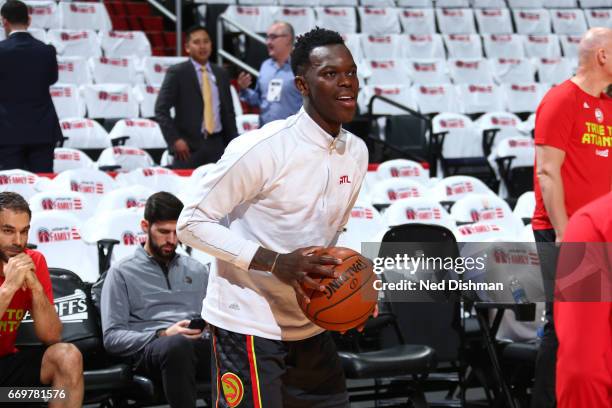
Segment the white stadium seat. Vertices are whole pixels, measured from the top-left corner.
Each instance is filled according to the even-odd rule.
[[[48,41],[55,47],[58,55],[63,56],[78,56],[87,58],[92,57],[98,57],[102,55],[100,44],[98,37],[94,30],[79,30],[57,29],[50,29],[47,34]]]
[[[58,79],[57,83],[71,84],[79,86],[92,83],[91,75],[87,59],[83,57],[69,57],[57,56],[58,66]]]
[[[410,85],[376,85],[374,86],[368,86],[364,87],[364,91],[359,95],[363,97],[365,105],[369,102],[370,98],[376,95],[382,96],[397,102],[403,105],[416,110],[417,106],[412,96]],[[406,111],[397,108],[381,100],[375,100],[373,104],[373,114],[380,115],[397,115],[406,114]]]
[[[80,169],[67,170],[59,174],[53,179],[48,187],[49,190],[74,191],[83,193],[93,208],[97,208],[98,203],[103,196],[116,188],[116,181],[106,173],[96,169],[82,168]]]
[[[151,47],[149,41],[144,32],[140,31],[101,31],[99,35],[99,39],[101,47],[106,57],[137,57],[142,58],[151,55]]]
[[[452,230],[455,228],[455,223],[451,218],[448,212],[437,201],[427,197],[413,198],[398,200],[391,204],[386,210],[383,217],[389,227],[413,223],[439,225]]]
[[[517,33],[522,34],[547,34],[551,32],[551,18],[548,10],[541,8],[532,8],[530,9],[513,9],[513,15],[516,26]]]
[[[346,47],[350,50],[352,55],[356,62],[363,60],[363,51],[361,45],[361,34],[351,33],[345,33],[347,34],[342,34]]]
[[[110,30],[112,27],[112,23],[104,3],[100,2],[59,2],[59,9],[62,28],[71,29],[90,29],[98,31],[101,30]]]
[[[132,58],[123,57],[121,58],[116,58],[100,57],[98,58],[90,58],[89,62],[94,81],[97,84],[109,83],[124,84],[136,84],[136,61]]]
[[[433,8],[415,8],[413,9],[400,9],[399,18],[404,34],[434,34],[436,30],[435,16]]]
[[[560,35],[559,37],[561,44],[563,52],[563,56],[567,58],[573,58],[578,59],[578,47],[581,39],[581,35]]]
[[[534,140],[530,137],[519,137],[507,138],[499,142],[496,149],[492,152],[489,158],[491,165],[497,173],[501,173],[496,159],[505,158],[512,158],[509,164],[504,163],[505,171],[511,174],[516,169],[520,169],[529,170],[529,173],[532,173],[535,160],[535,145]],[[509,186],[506,185],[506,179],[502,176],[499,188],[499,196],[502,197],[509,195]]]
[[[406,61],[397,59],[393,60],[387,60],[367,61],[366,63],[367,67],[370,72],[370,75],[368,79],[368,85],[408,84],[410,84],[410,80],[406,63]]]
[[[79,88],[71,84],[60,84],[56,83],[50,87],[49,91],[59,119],[75,117],[84,117],[86,110],[85,104],[80,95]]]
[[[493,71],[493,75],[498,83],[512,83],[533,82],[535,78],[535,68],[533,63],[528,59],[497,58],[490,61]]]
[[[557,58],[561,56],[561,51],[558,36],[554,34],[531,34],[525,36],[525,52],[527,57],[532,58]]]
[[[353,6],[357,6],[358,4],[358,0],[319,0],[319,4],[322,6],[346,6],[348,7]]]
[[[119,187],[103,196],[98,205],[97,209],[98,213],[109,212],[122,209],[135,208],[144,208],[147,200],[156,191],[148,187],[138,184],[126,187]]]
[[[97,249],[94,245],[86,245],[81,238],[81,221],[74,215],[65,211],[51,210],[53,211],[36,212],[32,214],[30,226],[29,242],[36,245],[38,250],[44,255],[48,266],[52,268],[63,268],[73,271],[85,282],[96,282],[99,276]]]
[[[491,111],[484,114],[475,121],[476,126],[482,131],[490,129],[500,129],[497,134],[491,147],[491,152],[495,151],[499,143],[503,140],[510,137],[519,137],[523,135],[518,128],[522,122],[518,116],[513,113],[500,110],[501,111]]]
[[[518,217],[522,219],[531,219],[535,210],[536,201],[535,200],[535,195],[533,191],[529,191],[522,194],[518,199],[512,212]]]
[[[413,83],[421,85],[429,85],[450,83],[446,61],[438,59],[437,60],[431,59],[433,60],[409,60],[407,66],[409,75]]]
[[[475,15],[480,34],[509,34],[514,32],[509,10],[506,7],[494,9],[490,8],[484,9],[475,9]]]
[[[514,34],[483,34],[483,44],[485,53],[488,58],[523,58],[525,55],[522,36]]]
[[[543,0],[508,0],[508,5],[511,9],[520,8],[542,8],[545,1]]]
[[[507,110],[510,112],[535,112],[541,100],[548,89],[548,85],[531,82],[532,83],[506,83],[501,85],[502,88],[505,94],[505,99],[507,102]]]
[[[608,7],[612,7],[612,0],[580,0],[580,4],[582,8],[586,9],[591,8]]]
[[[488,60],[479,58],[480,59],[450,59],[448,62],[449,72],[452,79],[455,84],[472,84],[479,83],[492,84],[494,83],[492,70]]]
[[[487,193],[471,194],[456,201],[451,210],[451,217],[459,224],[474,223],[479,222],[483,224],[493,224],[501,226],[512,234],[519,235],[523,228],[523,222],[517,217],[513,213],[509,205],[502,199],[495,194]]]
[[[582,34],[587,31],[587,26],[584,14],[582,9],[558,9],[554,10],[551,10],[551,19],[554,32],[558,34]]]
[[[140,116],[144,118],[151,118],[155,116],[155,103],[160,90],[160,85],[157,86],[140,84],[134,87],[133,90],[134,94],[136,97],[140,106]]]
[[[574,73],[574,62],[568,58],[556,58],[552,59],[543,58],[539,59],[534,59],[537,69],[539,80],[541,83],[558,84],[570,78]]]
[[[433,133],[438,133],[447,132],[442,145],[441,154],[442,158],[448,160],[484,157],[482,146],[482,137],[481,133],[476,127],[471,119],[466,115],[455,113],[444,112],[435,116],[432,120]]]
[[[27,31],[36,39],[44,43],[48,43],[47,38],[46,30],[41,28],[34,28],[30,27]]]
[[[267,28],[273,23],[273,12],[272,7],[256,6],[238,6],[230,5],[224,13],[227,17],[253,31],[260,33],[266,32]],[[226,25],[225,29],[231,32],[239,32],[236,28],[230,25]]]
[[[34,1],[28,0],[24,2],[28,7],[29,14],[31,18],[31,22],[30,26],[34,28],[53,29],[57,29],[61,27],[60,18],[56,1]]]
[[[322,28],[333,29],[337,29],[338,27],[342,27],[341,31],[344,33],[357,33],[357,24],[356,9],[353,7],[317,7],[316,10],[317,21],[316,25]]]
[[[83,94],[87,109],[89,118],[114,118],[139,117],[139,107],[137,98],[133,91],[131,86],[127,84],[96,84],[94,85],[85,85],[83,88]]]
[[[290,23],[294,29],[296,35],[300,35],[312,29],[315,25],[316,21],[314,8],[310,7],[276,7],[273,15],[275,21],[284,21]]]
[[[436,8],[436,15],[440,32],[444,34],[462,34],[477,33],[474,20],[473,10],[468,8]]]
[[[406,58],[421,59],[445,59],[445,54],[444,47],[441,36],[438,34],[410,34],[408,35],[400,35],[402,51],[402,56]]]
[[[410,198],[415,198],[424,197],[428,191],[422,184],[407,177],[398,177],[396,178],[390,178],[378,181],[372,188],[370,193],[370,197],[372,205],[387,205],[399,200]]]
[[[424,186],[429,185],[429,171],[423,167],[420,163],[411,160],[403,159],[395,159],[381,162],[376,171],[376,180],[384,180],[392,178],[407,178],[417,182]]]
[[[126,137],[125,146],[132,146],[144,149],[157,149],[166,148],[167,144],[162,134],[161,129],[157,122],[147,119],[133,118],[135,119],[122,119],[117,122],[109,134],[111,141],[121,138]]]
[[[390,7],[383,8],[367,7],[359,7],[358,11],[361,23],[361,32],[371,34],[397,34],[401,32],[399,20],[399,9]]]
[[[483,58],[483,53],[481,37],[477,34],[449,34],[444,36],[444,42],[448,51],[448,58],[465,58],[467,59],[478,58]]]
[[[345,225],[344,230],[338,237],[337,246],[350,248],[356,251],[362,252],[362,243],[373,242],[375,237],[382,231],[386,230],[386,225],[382,217],[374,207],[365,203],[358,203],[351,209],[350,217],[347,224]]]
[[[460,84],[456,86],[459,97],[461,108],[461,112],[467,114],[472,114],[486,112],[493,110],[503,110],[503,96],[501,91],[496,85],[488,84]]]
[[[32,212],[53,211],[51,210],[64,211],[76,215],[79,220],[84,221],[93,215],[93,210],[88,204],[88,202],[82,193],[70,191],[43,191],[45,192],[40,192],[31,197],[28,201]]]
[[[502,8],[506,7],[506,4],[504,0],[472,0],[472,7],[475,8]]]
[[[365,59],[371,60],[401,58],[402,56],[402,50],[401,46],[404,41],[405,40],[398,35],[373,35],[371,34],[367,35],[365,34],[361,36],[361,47],[363,51]]]
[[[21,169],[15,169],[11,170],[6,170],[0,171],[0,192],[4,192],[8,191],[17,193],[23,196],[27,200],[39,191],[40,191],[42,185],[41,180],[42,178],[35,174]]]
[[[62,133],[65,138],[64,147],[80,149],[102,149],[111,146],[110,139],[105,129],[97,122],[93,120],[85,118],[65,118],[60,121],[60,125],[62,129]]]
[[[473,242],[477,243],[497,241],[500,242],[511,242],[516,241],[517,238],[513,231],[509,231],[500,225],[492,223],[477,222],[472,224],[463,225],[456,228],[456,238],[458,242]]]
[[[93,245],[96,242],[103,239],[114,239],[120,242],[114,246],[111,261],[111,265],[133,254],[137,247],[146,241],[146,234],[141,227],[141,222],[143,218],[143,208],[129,208],[100,214],[85,223],[83,229],[83,240]]]
[[[447,177],[439,181],[432,187],[428,196],[442,203],[447,202],[455,202],[462,198],[475,193],[484,194],[495,194],[480,180],[470,176],[462,176],[460,175]]]
[[[66,170],[84,168],[90,168],[94,165],[92,159],[83,152],[77,149],[61,147],[56,147],[54,150],[53,173],[59,173]]]
[[[119,170],[125,172],[145,167],[150,167],[154,165],[153,159],[151,157],[147,152],[141,149],[134,147],[115,146],[103,150],[97,162],[98,167],[119,166]]]
[[[145,186],[157,191],[165,191],[174,194],[178,194],[181,190],[184,184],[188,179],[178,175],[172,170],[160,167],[140,167],[126,173],[119,173],[116,179],[119,186],[127,187],[137,185]]]
[[[451,8],[463,8],[470,7],[470,0],[436,0],[436,7],[442,8],[446,7]]]
[[[147,84],[155,86],[160,86],[167,71],[170,67],[179,63],[186,61],[186,57],[145,57],[142,61],[142,69],[144,73],[144,77]]]
[[[578,0],[547,0],[543,2],[544,6],[548,8],[574,8],[578,7]]]
[[[456,101],[455,87],[451,84],[421,85],[415,84],[413,87],[413,97],[417,104],[421,113],[426,114],[442,112],[452,112],[460,109]]]
[[[584,10],[585,14],[588,24],[589,28],[596,27],[612,27],[612,9],[592,9],[590,10]],[[612,4],[612,0],[610,3]]]
[[[433,0],[397,0],[397,3],[398,7],[415,8],[432,8],[433,6]]]

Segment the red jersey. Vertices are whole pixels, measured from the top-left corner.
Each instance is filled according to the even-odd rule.
[[[15,293],[5,312],[0,318],[0,357],[16,352],[17,350],[14,345],[17,334],[17,330],[21,321],[26,313],[31,310],[32,297],[30,289],[25,291],[18,289]],[[31,257],[35,265],[36,275],[41,284],[46,295],[53,305],[53,296],[51,282],[49,273],[45,258],[40,252],[27,249],[24,252]],[[4,283],[5,279],[2,275],[0,278],[0,286]]]
[[[587,407],[592,408],[609,408],[612,404],[612,303],[608,301],[598,302],[579,301],[573,302],[555,302],[554,316],[556,333],[559,341],[559,347],[557,355],[556,389],[559,408]],[[612,192],[576,212],[569,222],[564,235],[564,242],[608,243],[595,248],[604,255],[600,257],[591,255],[589,259],[595,268],[587,270],[599,270],[605,281],[609,282],[612,251],[612,217],[609,212],[612,205]],[[604,300],[609,300],[610,289],[599,285],[600,279],[584,280],[585,284],[573,290],[591,291],[595,294],[602,293]],[[562,245],[560,263],[566,249]],[[579,292],[574,292],[574,299],[580,299]],[[570,247],[570,256],[574,249]],[[563,290],[562,295],[569,294]]]
[[[565,199],[565,207],[569,218],[581,207],[612,190],[612,107],[610,99],[606,97],[597,98],[585,93],[572,81],[568,80],[551,89],[542,100],[536,112],[535,141],[536,145],[548,145],[564,151],[565,157],[561,170]],[[534,230],[553,229],[545,208],[537,175],[537,166],[534,173],[534,188],[536,203],[532,224]]]

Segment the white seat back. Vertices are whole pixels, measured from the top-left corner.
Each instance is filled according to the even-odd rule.
[[[20,169],[13,169],[11,170],[6,170],[0,171],[0,192],[4,192],[8,191],[18,193],[27,200],[39,191],[40,184],[40,179],[36,174]]]
[[[230,5],[224,13],[227,17],[236,22],[255,32],[262,33],[266,32],[267,28],[273,23],[273,14],[270,7],[258,6],[244,6],[242,5],[238,6]],[[226,25],[225,29],[231,32],[239,32],[233,25]]]
[[[54,151],[53,172],[59,173],[65,170],[84,168],[89,168],[93,166],[93,160],[83,152],[79,150],[71,148],[57,147]]]
[[[400,36],[401,40],[402,54],[401,52],[402,57],[417,59],[445,59],[445,54],[444,47],[441,36],[438,34],[411,34]]]
[[[457,223],[472,223],[479,222],[485,224],[496,224],[518,236],[524,227],[522,221],[515,216],[507,203],[496,195],[490,194],[472,194],[464,197],[456,202],[451,209],[451,215]]]
[[[113,166],[119,166],[119,171],[125,172],[141,168],[154,166],[154,162],[149,153],[141,149],[135,147],[115,146],[103,150],[97,162],[98,167]]]
[[[358,203],[351,209],[350,217],[342,232],[339,237],[336,245],[342,247],[347,247],[362,253],[362,243],[372,242],[376,236],[386,229],[386,225],[382,217],[375,208],[370,205],[362,203]]]
[[[488,58],[524,58],[525,53],[522,36],[513,34],[483,34],[483,44],[485,52]]]
[[[518,34],[546,34],[551,33],[551,20],[549,11],[543,8],[515,9],[512,11]]]
[[[119,187],[112,191],[104,195],[101,199],[97,208],[97,212],[99,213],[132,208],[144,208],[147,200],[155,191],[149,187],[139,184],[123,187]]]
[[[533,82],[535,78],[535,68],[533,63],[528,59],[497,58],[490,61],[494,76],[498,83],[518,83]]]
[[[582,34],[587,31],[587,26],[584,14],[582,9],[559,9],[555,10],[551,10],[551,19],[554,32],[558,34]]]
[[[505,8],[499,8],[475,9],[475,15],[480,34],[508,34],[513,33],[513,28],[509,10]]]
[[[528,58],[557,58],[561,56],[561,52],[558,35],[552,34],[542,34],[538,35],[534,34],[525,36],[525,52]]]
[[[58,55],[63,56],[78,56],[87,58],[92,57],[100,57],[102,53],[98,37],[94,30],[79,30],[57,29],[52,29],[47,32],[47,37],[51,45],[55,47]]]
[[[491,194],[495,194],[480,180],[470,176],[450,176],[441,180],[432,187],[429,193],[429,197],[440,202],[455,202],[464,197],[474,193]]]
[[[417,182],[426,187],[429,183],[429,171],[423,167],[420,163],[411,160],[403,159],[394,159],[392,160],[387,160],[379,165],[376,171],[376,178],[379,180],[384,180],[392,178],[407,178]]]
[[[364,111],[367,111],[367,105],[371,97],[378,95],[385,97],[413,109],[418,109],[411,92],[411,87],[407,85],[377,85],[375,86],[366,86],[360,96],[362,98]],[[406,111],[397,108],[381,100],[375,100],[372,109],[374,114],[381,115],[397,115],[406,114]]]
[[[183,185],[188,179],[179,176],[175,173],[172,170],[160,167],[144,167],[142,168],[138,168],[126,173],[122,173],[118,174],[116,179],[118,184],[121,186],[128,187],[134,185],[141,185],[146,186],[156,191],[164,191],[169,192],[175,195],[181,191]]]
[[[367,66],[370,73],[368,80],[368,85],[379,85],[402,84],[410,84],[410,81],[405,60],[395,59],[397,60],[386,60],[368,61]]]
[[[464,34],[477,33],[474,20],[473,10],[469,8],[436,8],[436,15],[440,32],[444,34]]]
[[[33,213],[53,210],[60,211],[64,211],[74,215],[81,221],[86,220],[93,215],[94,210],[88,201],[82,193],[71,191],[59,191],[50,190],[37,193],[29,199],[30,208]]]
[[[297,36],[311,30],[315,26],[316,20],[314,9],[311,7],[277,7],[273,13],[275,21],[285,21],[292,25]]]
[[[461,114],[444,112],[437,115],[432,119],[432,125],[434,133],[448,132],[444,140],[441,154],[443,158],[448,159],[466,158],[483,157],[484,155],[482,148],[482,136],[469,117]]]
[[[101,31],[99,36],[101,47],[106,57],[137,57],[141,58],[151,56],[151,47],[149,41],[144,32],[140,31]]]
[[[90,84],[92,80],[87,60],[82,57],[64,57],[60,56],[57,58],[58,64],[58,79],[57,83],[72,84],[77,86],[86,84]]]
[[[259,115],[255,114],[245,114],[243,115],[237,115],[236,118],[237,129],[239,134],[242,134],[259,128]]]
[[[89,148],[94,149],[106,148],[111,146],[111,142],[107,132],[99,123],[93,120],[84,118],[65,118],[60,121],[60,125],[62,129],[62,135],[68,139],[64,143],[64,147],[79,149],[85,149]]]
[[[123,119],[117,122],[109,134],[111,140],[126,136],[128,137],[125,143],[126,146],[132,146],[144,149],[158,149],[165,148],[167,145],[161,131],[159,124],[153,120],[136,118],[134,119]]]
[[[28,0],[23,2],[28,6],[28,12],[31,19],[30,26],[34,28],[51,29],[58,29],[61,27],[60,16],[57,4],[55,1],[38,1]]]
[[[103,196],[116,188],[116,181],[104,172],[96,169],[82,168],[78,169],[67,170],[60,173],[52,180],[48,188],[51,190],[70,191],[81,192],[89,202],[92,208],[96,208],[100,200]]]
[[[531,82],[532,83],[508,83],[501,85],[505,94],[505,99],[507,102],[507,110],[511,112],[535,112],[541,100],[548,89],[548,85]]]
[[[49,91],[56,111],[59,119],[74,117],[84,117],[86,111],[84,102],[80,96],[79,88],[71,84],[59,84],[50,85]]]
[[[83,88],[83,94],[86,105],[87,105],[88,117],[93,118],[114,118],[139,117],[139,106],[137,98],[131,86],[127,84],[96,84],[94,85],[85,85]]]
[[[451,59],[448,61],[448,65],[450,76],[455,84],[494,84],[492,69],[487,59],[478,58],[476,59]]]
[[[104,3],[98,2],[59,2],[59,9],[62,28],[71,29],[90,29],[98,31],[101,30],[110,30],[112,26],[110,17]]]
[[[396,34],[401,32],[399,20],[399,9],[391,7],[383,7],[379,8],[375,7],[359,7],[358,11],[361,23],[361,32],[371,34]]]
[[[552,59],[543,58],[539,59],[534,59],[538,72],[540,82],[552,84],[558,84],[570,78],[574,73],[574,63],[568,58],[556,58]]]
[[[535,210],[536,203],[535,199],[535,195],[533,191],[529,191],[522,194],[518,199],[515,205],[513,212],[517,217],[522,218],[529,218],[531,219]]]
[[[455,222],[451,218],[447,211],[436,201],[429,198],[409,198],[407,199],[397,200],[388,207],[384,214],[384,218],[387,224],[391,227],[406,224],[417,223],[437,225],[443,226],[452,230],[455,226]]]
[[[374,205],[383,205],[390,204],[398,200],[409,198],[415,198],[424,197],[427,191],[425,187],[420,183],[409,178],[405,177],[397,177],[380,180],[373,186],[370,195],[371,203]]]
[[[581,35],[573,35],[560,35],[559,37],[561,44],[563,52],[563,56],[567,58],[571,58],[576,59],[578,58],[578,47],[581,40]]]
[[[402,53],[401,44],[403,41],[399,35],[374,35],[370,34],[361,36],[361,47],[364,53],[365,58],[371,60],[381,60],[397,58],[402,58]]]
[[[158,86],[139,84],[133,88],[133,92],[139,103],[140,109],[140,116],[144,118],[151,118],[155,117],[155,103],[161,87]]]
[[[428,60],[409,60],[407,65],[409,75],[413,83],[426,85],[439,84],[445,84],[450,83],[450,78],[448,75],[448,69],[445,60],[435,59]]]
[[[461,84],[456,86],[457,93],[461,102],[461,112],[468,114],[487,112],[493,110],[501,110],[504,108],[503,103],[503,96],[501,91],[498,86],[489,84]]]
[[[316,7],[317,25],[322,28],[333,29],[337,29],[338,27],[342,27],[341,31],[344,33],[357,33],[357,24],[356,9],[353,7]]]
[[[135,84],[137,80],[136,75],[136,61],[132,58],[125,57],[117,58],[100,57],[98,58],[91,58],[89,62],[94,81],[99,84],[107,83],[128,84]]]
[[[183,57],[153,57],[149,56],[142,59],[142,67],[145,79],[147,84],[155,86],[160,86],[167,71],[170,67],[179,63],[183,62],[187,59]]]
[[[415,84],[412,89],[413,93],[413,97],[418,106],[420,112],[426,114],[442,112],[452,112],[459,109],[456,99],[455,87],[450,84],[426,85],[417,85]]]
[[[589,28],[598,27],[612,27],[612,10],[608,9],[593,9],[589,10],[584,10],[584,11]],[[611,6],[612,8],[612,1],[610,1]]]
[[[399,18],[404,34],[432,34],[436,33],[436,29],[434,9],[432,8],[409,8],[407,9],[400,9],[399,14]]]
[[[444,42],[448,51],[449,58],[474,59],[482,58],[483,53],[481,37],[477,34],[448,34],[443,36],[444,38]]]

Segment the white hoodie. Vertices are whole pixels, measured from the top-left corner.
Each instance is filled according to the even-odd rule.
[[[285,120],[273,122],[258,130],[242,135],[231,142],[220,160],[203,179],[193,202],[187,203],[179,219],[177,228],[180,241],[217,257],[217,266],[211,273],[201,316],[211,324],[233,332],[277,340],[302,340],[324,331],[309,321],[300,310],[293,287],[283,283],[269,272],[247,269],[260,246],[281,253],[289,253],[296,249],[315,245],[328,246],[335,242],[338,233],[347,222],[367,170],[368,154],[364,141],[343,129],[335,139],[324,131],[303,110]]]

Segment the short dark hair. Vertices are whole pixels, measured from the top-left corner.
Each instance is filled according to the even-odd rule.
[[[8,0],[2,7],[0,10],[0,15],[8,21],[9,23],[14,24],[27,25],[29,21],[28,7],[22,1],[16,0]]]
[[[157,192],[148,198],[145,205],[144,215],[144,219],[149,222],[150,225],[160,221],[177,221],[184,206],[182,202],[175,196],[167,192]]]
[[[295,75],[302,75],[309,65],[310,61],[309,57],[313,49],[322,46],[341,44],[345,44],[341,35],[337,32],[317,27],[314,28],[314,29],[298,37],[291,55],[291,67]]]
[[[12,192],[5,191],[7,192],[0,192],[0,211],[7,209],[16,212],[26,212],[31,219],[31,211],[29,206],[26,200],[19,194]]]
[[[195,25],[188,28],[185,33],[185,43],[189,42],[190,38],[192,34],[198,31],[205,31],[210,37],[210,34],[206,28],[203,26]]]

